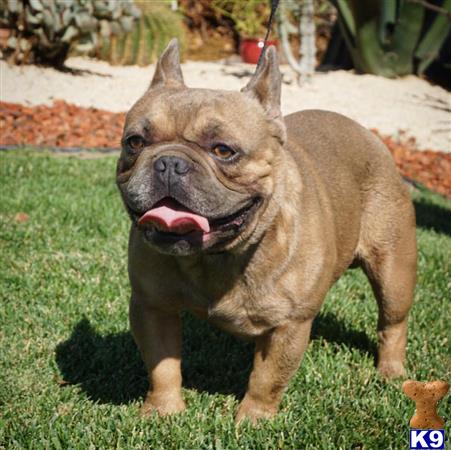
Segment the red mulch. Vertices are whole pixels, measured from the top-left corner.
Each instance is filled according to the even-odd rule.
[[[12,103],[0,102],[0,145],[31,145],[53,147],[113,148],[119,148],[126,113],[114,113],[94,108],[82,108],[57,99],[52,106],[41,105],[31,107]]]
[[[125,117],[125,113],[114,113],[94,108],[83,108],[57,100],[51,107],[42,105],[31,107],[10,103],[0,102],[0,145],[29,145],[53,147],[114,148],[119,148],[122,130]],[[423,151],[416,151],[415,139],[400,140],[380,135],[376,130],[371,130],[380,136],[391,152],[401,173],[408,178],[418,182],[430,189],[451,198],[451,154],[429,150]]]
[[[389,149],[393,157],[398,168],[403,176],[420,183],[428,188],[445,196],[451,199],[451,153],[447,153],[429,150],[417,151],[414,137],[404,141],[380,135],[377,130],[372,129],[373,132],[380,137]]]

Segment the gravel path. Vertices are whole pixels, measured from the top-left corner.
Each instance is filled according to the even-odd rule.
[[[404,133],[404,137],[415,137],[418,148],[451,152],[451,94],[443,89],[417,77],[410,76],[394,80],[368,75],[359,75],[346,71],[339,71],[316,74],[310,84],[299,88],[293,81],[289,67],[282,67],[284,78],[282,101],[283,113],[289,113],[303,109],[316,108],[332,110],[351,117],[367,127],[378,129],[381,134],[395,136]],[[145,68],[133,66],[111,66],[107,63],[83,58],[70,58],[66,64],[74,71],[60,72],[50,68],[8,66],[4,61],[0,61],[0,100],[30,105],[50,104],[57,98],[79,106],[94,107],[116,112],[127,111],[146,89],[153,73],[153,65]],[[183,65],[185,81],[189,87],[237,90],[244,86],[255,66],[240,64],[227,65],[211,62],[188,62]]]

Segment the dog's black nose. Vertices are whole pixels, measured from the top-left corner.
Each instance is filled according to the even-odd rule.
[[[154,161],[154,169],[158,172],[162,173],[168,172],[172,172],[177,175],[183,175],[189,172],[191,168],[191,163],[187,160],[183,158],[175,156],[162,156]]]

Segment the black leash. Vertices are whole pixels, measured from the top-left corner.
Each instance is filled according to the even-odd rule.
[[[264,40],[264,45],[261,53],[258,60],[256,70],[260,65],[263,59],[267,46],[267,41],[271,31],[273,19],[275,15],[279,2],[279,0],[271,0],[271,11],[269,20],[266,34]]]

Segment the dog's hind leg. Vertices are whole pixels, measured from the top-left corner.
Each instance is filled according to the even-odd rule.
[[[417,260],[416,245],[416,233],[413,206],[407,196],[390,203],[390,207],[381,203],[372,205],[378,209],[377,215],[366,215],[372,219],[371,223],[367,222],[361,239],[360,258],[361,266],[369,279],[378,303],[379,315],[377,328],[378,336],[378,359],[377,368],[382,375],[388,378],[397,377],[405,375],[404,363],[406,351],[408,314],[412,305],[416,278],[416,264]]]

